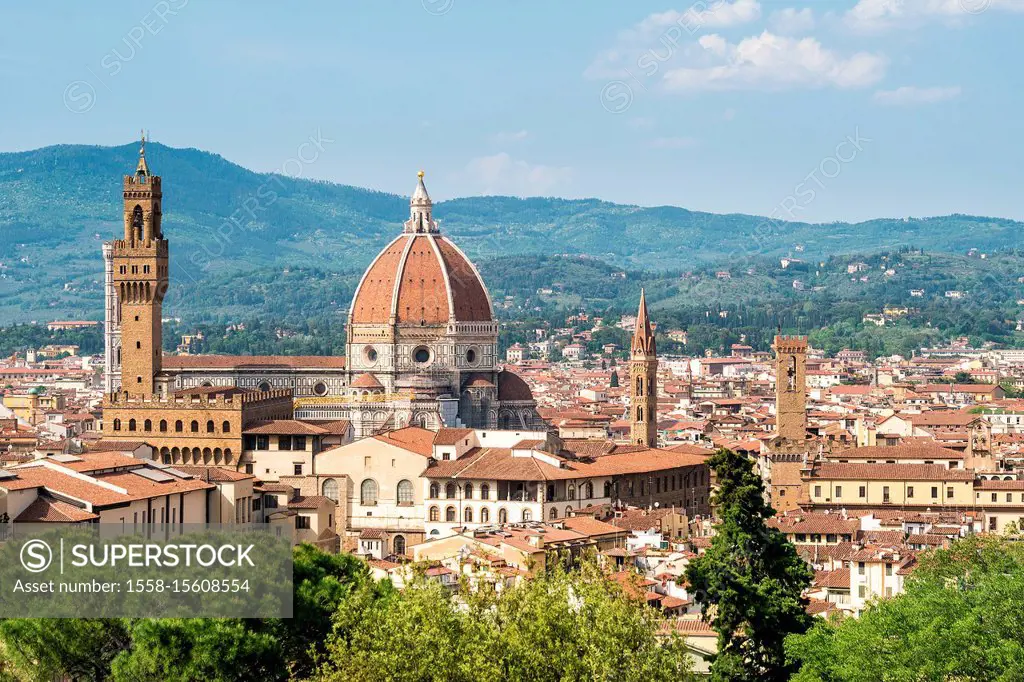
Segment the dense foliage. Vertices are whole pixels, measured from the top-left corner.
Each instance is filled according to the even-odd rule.
[[[659,637],[661,615],[589,563],[571,573],[556,568],[516,587],[503,590],[454,593],[418,572],[405,591],[396,591],[388,581],[373,581],[365,563],[349,554],[327,555],[306,544],[295,549],[294,617],[289,619],[0,619],[0,682],[48,682],[57,678],[80,682],[233,682],[301,680],[394,680],[404,682],[493,679],[542,681],[574,679],[649,682],[688,679],[689,657],[680,639]]]
[[[793,668],[785,659],[784,642],[787,634],[804,632],[811,625],[802,593],[810,584],[811,571],[780,531],[764,524],[775,513],[765,500],[762,480],[747,457],[722,449],[709,459],[708,464],[714,470],[716,486],[712,501],[721,520],[708,550],[688,564],[686,578],[704,615],[718,633],[718,651],[711,664],[712,679],[716,681],[758,680],[779,681],[788,680]]]
[[[318,678],[322,682],[397,680],[472,682],[478,680],[587,680],[611,682],[636,682],[679,681],[688,679],[689,659],[684,644],[675,637],[660,641],[655,637],[662,616],[635,596],[628,596],[618,584],[605,578],[594,565],[586,565],[578,572],[554,570],[496,594],[490,590],[463,594],[453,599],[439,583],[416,579],[407,589],[378,598],[368,588],[345,602],[336,619],[336,628],[328,644],[328,656]]]
[[[938,682],[950,680],[1005,681],[1024,679],[1024,632],[1020,615],[1024,609],[1024,544],[1017,539],[970,536],[945,549],[922,555],[919,566],[907,581],[905,594],[871,604],[859,618],[817,623],[808,633],[789,638],[786,647],[792,661],[802,666],[794,679],[800,682]]]
[[[332,628],[332,617],[358,584],[371,592],[377,589],[364,562],[348,554],[328,555],[306,544],[294,550],[294,617],[290,619],[248,620],[228,619],[0,619],[0,682],[6,673],[19,682],[43,682],[66,678],[78,682],[190,682],[194,680],[229,682],[271,681],[303,678],[312,673],[315,657],[322,652]]]

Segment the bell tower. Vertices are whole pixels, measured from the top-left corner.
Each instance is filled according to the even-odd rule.
[[[123,177],[123,200],[124,238],[112,242],[113,281],[119,307],[121,328],[121,390],[136,396],[149,396],[155,392],[155,379],[161,368],[162,344],[162,301],[168,285],[168,243],[163,237],[161,226],[162,210],[161,178],[150,173],[145,155],[145,137],[143,133],[140,145],[138,165],[134,174]]]
[[[657,444],[657,361],[655,338],[646,307],[645,293],[642,289],[635,328],[631,344],[630,377],[631,443],[655,448]]]
[[[806,371],[807,337],[777,335],[774,339],[773,347],[776,354],[776,432],[779,437],[797,443],[803,443],[806,438]]]

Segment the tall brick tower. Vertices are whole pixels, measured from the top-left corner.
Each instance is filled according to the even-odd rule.
[[[161,178],[150,174],[145,156],[145,138],[143,134],[136,173],[123,177],[124,239],[112,241],[113,281],[120,311],[121,333],[121,390],[133,395],[148,396],[155,392],[155,379],[161,368],[162,340],[161,324],[162,302],[168,283],[168,243],[163,237],[161,228],[162,202]]]
[[[797,443],[803,443],[806,438],[806,384],[805,380],[807,345],[807,337],[776,335],[773,345],[776,355],[776,432],[779,437]]]
[[[636,323],[631,345],[630,376],[631,414],[631,443],[654,448],[657,444],[657,362],[655,337],[648,315],[644,291],[642,290]]]

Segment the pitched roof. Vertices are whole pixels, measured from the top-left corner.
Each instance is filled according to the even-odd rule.
[[[889,446],[865,446],[841,451],[829,456],[834,459],[859,459],[863,458],[884,460],[889,459],[896,460],[903,459],[948,460],[955,459],[959,460],[964,458],[964,453],[941,447],[932,443],[914,443]]]
[[[824,479],[857,480],[917,480],[940,481],[974,481],[974,472],[958,469],[951,469],[939,464],[846,464],[826,462],[813,467],[811,478]]]
[[[423,428],[411,426],[374,436],[376,440],[417,453],[429,458],[433,453],[434,432]]]
[[[248,434],[298,435],[322,435],[330,433],[328,429],[306,421],[290,419],[280,419],[276,420],[266,420],[253,422],[243,428],[243,433]]]
[[[69,523],[90,521],[100,518],[97,514],[92,513],[68,503],[39,496],[15,518],[15,522],[24,523]]]
[[[342,369],[346,366],[344,357],[328,356],[261,356],[185,355],[165,355],[162,360],[162,368],[166,370],[208,369],[234,369],[244,367],[288,368],[335,368]]]

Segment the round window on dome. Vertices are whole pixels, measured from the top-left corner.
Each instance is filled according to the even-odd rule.
[[[326,395],[327,391],[327,386],[324,382],[320,381],[320,382],[315,383],[312,389],[313,393],[317,396],[322,396]]]
[[[371,346],[367,346],[364,350],[364,357],[368,363],[372,364],[376,363],[378,358],[378,354],[375,348]]]
[[[416,348],[413,352],[413,357],[416,362],[422,364],[428,363],[431,357],[430,353],[429,348],[422,346]]]
[[[471,348],[467,351],[466,355],[466,359],[469,364],[476,364],[477,358],[477,351]]]
[[[269,382],[263,381],[258,384],[258,391],[263,392],[267,392],[271,390],[271,386]]]

